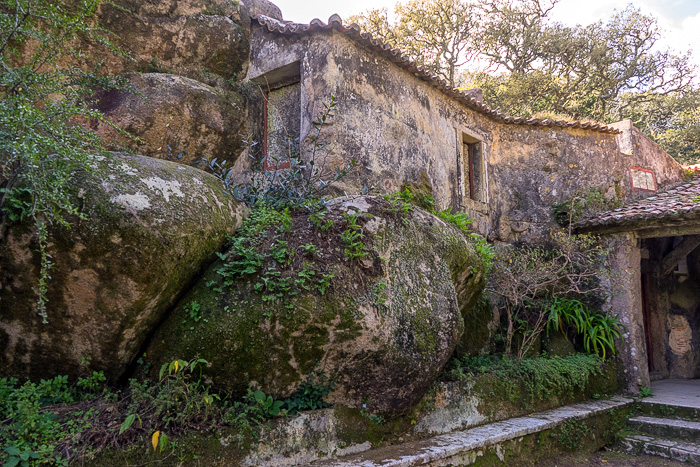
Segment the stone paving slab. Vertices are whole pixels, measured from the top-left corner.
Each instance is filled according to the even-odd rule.
[[[507,441],[556,427],[568,420],[584,419],[612,409],[625,406],[633,402],[631,399],[617,397],[613,399],[579,403],[523,417],[519,417],[461,431],[412,442],[370,450],[360,454],[343,458],[317,461],[311,465],[329,467],[407,467],[447,461],[451,458],[464,455],[471,451],[475,451]]]
[[[651,387],[654,396],[644,399],[644,403],[649,404],[655,404],[700,409],[700,380],[676,380],[669,379],[651,382]]]

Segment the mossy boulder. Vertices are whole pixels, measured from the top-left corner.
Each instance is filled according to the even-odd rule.
[[[115,75],[127,72],[164,72],[176,74],[207,82],[223,82],[244,76],[247,70],[250,51],[250,16],[247,8],[231,0],[166,0],[160,1],[117,0],[102,3],[92,20],[93,26],[106,32],[102,35],[113,44],[115,50],[106,47],[102,42],[85,37],[74,38],[72,46],[81,53],[71,56],[62,56],[59,61],[60,66],[93,71],[97,67],[102,73]],[[21,45],[21,60],[27,60],[36,50],[39,42],[30,40]]]
[[[112,90],[97,94],[96,106],[109,120],[139,140],[120,135],[112,126],[105,123],[96,124],[95,128],[105,140],[117,141],[122,145],[133,148],[140,154],[152,157],[163,158],[184,164],[192,165],[204,158],[235,162],[242,150],[241,135],[246,116],[246,104],[244,98],[235,91],[214,88],[192,79],[170,74],[149,73],[147,74],[129,74],[129,88],[121,90]]]
[[[84,53],[95,59],[104,59],[106,68],[111,73],[130,71],[165,71],[198,79],[203,70],[227,79],[245,74],[249,56],[249,18],[247,12],[227,2],[204,2],[194,0],[190,2],[168,1],[154,9],[151,2],[138,2],[138,7],[131,1],[127,1],[125,6],[103,3],[97,17],[99,25],[114,34],[114,43],[127,51],[133,60],[120,59],[112,54],[106,54],[102,47],[88,45]],[[209,8],[204,3],[212,3]]]
[[[95,172],[82,171],[74,175],[69,189],[84,218],[72,218],[73,228],[51,227],[48,250],[53,264],[48,285],[48,325],[37,314],[35,289],[39,280],[40,260],[32,225],[10,225],[0,240],[0,375],[37,378],[45,378],[60,374],[75,375],[81,371],[81,358],[89,359],[91,369],[103,369],[109,378],[119,378],[137,355],[144,341],[191,281],[222,247],[228,234],[232,234],[242,222],[248,210],[222,191],[221,182],[213,176],[197,169],[147,157],[114,154],[112,158],[96,157]]]
[[[322,215],[299,213],[282,216],[280,221],[257,229],[247,225],[227,257],[212,265],[158,329],[146,351],[156,365],[175,359],[205,358],[210,364],[205,375],[216,388],[240,394],[251,384],[278,399],[290,397],[311,372],[320,371],[337,383],[329,397],[329,401],[391,416],[407,412],[421,399],[452,354],[464,331],[463,318],[484,287],[484,265],[467,237],[455,227],[418,208],[373,197],[353,197],[334,200]]]

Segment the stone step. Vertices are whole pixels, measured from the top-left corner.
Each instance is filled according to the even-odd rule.
[[[696,403],[693,405],[679,401],[666,400],[661,402],[653,400],[641,400],[638,412],[641,414],[653,417],[672,419],[682,419],[695,422],[700,422],[700,408]]]
[[[500,461],[505,461],[507,450],[504,446],[508,443],[521,441],[525,436],[539,433],[556,428],[570,420],[581,420],[606,413],[611,413],[632,403],[630,399],[619,397],[611,399],[579,403],[523,417],[514,418],[469,429],[397,445],[374,449],[358,454],[342,458],[321,460],[312,464],[313,466],[336,467],[399,467],[424,466],[470,465],[489,452],[494,452]]]
[[[631,429],[649,434],[654,436],[670,438],[674,438],[691,442],[700,440],[700,423],[683,420],[642,416],[639,416],[629,419],[628,424]]]
[[[618,444],[621,449],[629,453],[652,455],[666,458],[681,462],[685,462],[694,465],[700,465],[700,444],[684,441],[667,439],[639,434],[630,434],[619,440]]]

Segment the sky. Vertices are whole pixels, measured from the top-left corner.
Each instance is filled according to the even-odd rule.
[[[700,0],[634,0],[634,6],[641,9],[643,13],[652,14],[659,19],[659,23],[664,32],[662,45],[678,52],[692,50],[694,62],[700,67]],[[387,7],[391,12],[397,0],[356,0],[339,2],[331,0],[272,0],[281,9],[285,20],[306,23],[317,17],[326,23],[331,14],[338,13],[344,21],[350,16],[372,8]],[[601,19],[605,20],[610,17],[615,9],[622,10],[629,4],[630,0],[560,0],[552,12],[553,19],[568,25],[586,25]],[[580,8],[583,3],[586,7]]]

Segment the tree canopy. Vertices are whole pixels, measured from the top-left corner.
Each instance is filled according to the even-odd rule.
[[[609,123],[628,118],[682,163],[700,162],[700,88],[697,81],[697,68],[692,64],[690,52],[679,53],[659,47],[662,31],[656,18],[644,14],[630,5],[607,20],[584,26],[568,26],[550,19],[558,0],[410,0],[395,5],[395,22],[389,22],[387,10],[371,10],[350,19],[367,31],[403,50],[413,59],[452,85],[464,88],[480,87],[483,91],[485,103],[510,115],[591,119]]]

